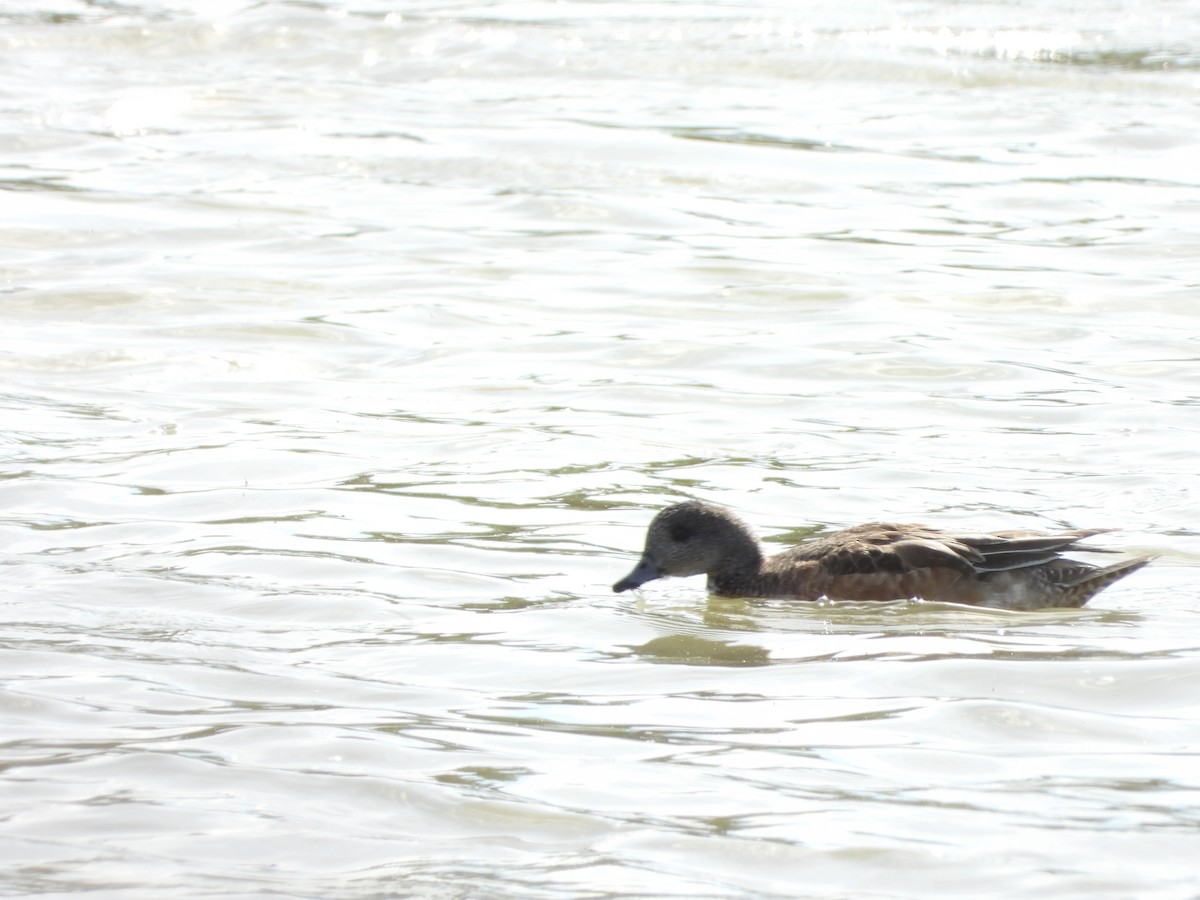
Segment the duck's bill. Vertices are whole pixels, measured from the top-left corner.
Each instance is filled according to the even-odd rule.
[[[661,577],[657,566],[647,557],[643,557],[632,571],[624,578],[613,585],[613,592],[620,592],[638,587],[647,582]]]

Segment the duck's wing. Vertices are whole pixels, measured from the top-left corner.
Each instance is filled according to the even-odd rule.
[[[1073,550],[1097,553],[1111,553],[1119,551],[1079,544],[1084,539],[1107,532],[1112,529],[1087,529],[1048,534],[1031,532],[1005,531],[992,534],[979,534],[957,535],[956,540],[970,547],[983,557],[982,562],[976,566],[978,572],[1006,571],[1037,566],[1059,559],[1063,553]],[[1088,570],[1094,567],[1085,564],[1079,564]]]
[[[920,525],[903,525],[887,523],[869,523],[812,540],[780,555],[779,562],[817,561],[830,576],[905,573],[926,569],[949,569],[976,575],[1038,566],[1059,559],[1063,551],[1075,549],[1097,552],[1097,548],[1079,546],[1078,542],[1104,530],[1082,530],[1048,534],[1026,532],[964,533],[946,532]]]

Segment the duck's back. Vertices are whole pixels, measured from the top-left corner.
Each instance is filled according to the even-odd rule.
[[[1061,557],[1062,552],[1072,549],[1106,552],[1077,543],[1102,530],[1080,530],[1049,534],[1025,532],[961,533],[940,531],[929,526],[872,522],[820,537],[766,559],[760,574],[759,595],[785,598],[875,601],[917,597],[930,601],[1019,609],[1082,605],[1095,593],[1150,561],[1144,557],[1103,568]]]

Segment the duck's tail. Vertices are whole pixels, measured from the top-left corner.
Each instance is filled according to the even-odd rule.
[[[1101,567],[1096,567],[1078,563],[1048,570],[1047,574],[1052,575],[1063,606],[1083,606],[1094,596],[1120,579],[1140,569],[1149,563],[1154,557],[1144,556]]]

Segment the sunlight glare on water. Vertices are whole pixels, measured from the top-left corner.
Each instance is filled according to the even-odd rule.
[[[1200,184],[1196,173],[1200,19],[1178,3],[710,3],[126,3],[40,2],[0,8],[3,386],[0,888],[8,895],[382,897],[1193,897],[1200,840],[1195,457],[1200,386]],[[1100,546],[1160,558],[1079,609],[1010,612],[926,603],[806,603],[707,597],[700,578],[653,582],[632,595],[610,590],[635,562],[654,512],[683,497],[728,504],[778,549],[833,528],[879,519],[970,529],[1112,528]]]

